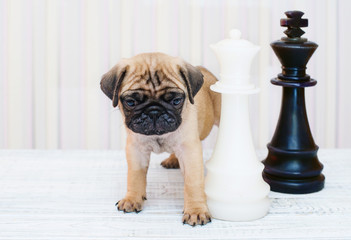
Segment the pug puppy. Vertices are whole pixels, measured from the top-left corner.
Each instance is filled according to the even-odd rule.
[[[112,101],[113,107],[119,106],[123,117],[127,133],[126,156],[128,165],[127,192],[125,198],[116,203],[118,210],[126,212],[138,212],[142,210],[144,200],[146,200],[146,178],[151,152],[159,153],[166,152],[170,153],[169,157],[160,164],[166,168],[180,168],[184,177],[184,213],[182,221],[193,226],[210,222],[211,220],[206,201],[206,196],[204,192],[204,174],[203,157],[201,141],[207,137],[214,124],[218,124],[220,120],[220,94],[211,91],[209,87],[218,80],[204,67],[195,67],[178,58],[161,53],[143,53],[128,59],[123,59],[101,78],[101,89]]]

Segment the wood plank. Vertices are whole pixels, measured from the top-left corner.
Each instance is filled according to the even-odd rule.
[[[271,55],[270,41],[271,43],[272,39],[270,38],[271,28],[271,18],[269,4],[267,1],[260,1],[259,14],[259,40],[258,45],[260,46],[260,50],[257,57],[259,62],[258,67],[258,86],[261,90],[257,98],[256,105],[257,105],[253,112],[258,112],[258,118],[251,117],[251,121],[256,129],[252,128],[253,136],[256,132],[256,138],[255,145],[260,148],[264,148],[266,143],[270,141],[269,126],[269,114],[266,113],[269,112],[270,108],[269,100],[271,84],[269,82],[270,78],[273,78],[270,74],[270,66],[271,64],[269,60]]]
[[[337,126],[337,139],[336,143],[339,148],[351,147],[351,141],[347,139],[351,136],[351,128],[348,127],[351,120],[351,112],[349,106],[349,101],[346,100],[349,95],[349,91],[347,90],[351,88],[351,82],[347,80],[351,73],[351,69],[347,60],[346,61],[343,59],[347,59],[348,54],[351,53],[351,46],[348,40],[350,35],[350,31],[348,31],[349,25],[344,19],[348,18],[349,11],[347,10],[351,8],[351,2],[347,0],[341,0],[337,2],[338,4],[338,31],[337,54],[338,58],[337,63],[337,79],[327,79],[330,81],[337,81],[337,91],[336,95],[337,97],[336,101],[337,105],[336,107],[337,119],[336,128]]]
[[[108,10],[106,1],[98,1],[91,0],[89,1],[84,1],[84,10],[83,14],[84,18],[82,25],[84,38],[82,39],[83,49],[82,53],[83,65],[82,75],[83,83],[83,94],[84,104],[82,104],[84,119],[83,123],[84,127],[83,131],[83,149],[101,149],[108,148],[109,144],[109,128],[96,127],[100,125],[108,125],[108,117],[104,114],[110,105],[105,105],[105,101],[106,97],[100,89],[99,84],[102,74],[106,67],[108,60],[105,56],[107,56],[109,51],[107,47],[109,43],[106,37],[108,30],[107,24],[108,20],[106,14]]]
[[[47,106],[46,91],[47,87],[46,84],[45,71],[43,71],[46,61],[45,57],[47,53],[46,52],[45,44],[46,28],[46,5],[44,0],[34,0],[33,3],[33,64],[33,111],[33,125],[34,129],[33,138],[33,147],[40,149],[45,149],[47,145],[46,133],[47,129],[46,124],[47,123],[46,118],[47,113],[46,112]]]
[[[7,79],[8,71],[8,63],[7,59],[8,55],[8,36],[7,38],[8,32],[8,5],[6,0],[0,0],[0,102],[1,100],[0,109],[0,124],[1,131],[0,138],[0,148],[8,148],[7,143],[8,133],[7,129],[8,121],[6,116],[8,111],[8,94],[7,96],[8,82],[4,79]]]
[[[180,171],[163,169],[159,164],[167,155],[153,155],[148,176],[147,199],[143,212],[126,214],[116,211],[114,203],[125,195],[126,188],[126,164],[124,151],[60,151],[0,150],[0,189],[1,193],[0,206],[0,239],[125,239],[129,238],[142,239],[297,239],[351,239],[351,190],[350,161],[351,149],[347,150],[320,150],[319,159],[325,166],[324,172],[327,180],[325,189],[318,193],[297,195],[290,194],[270,193],[272,204],[268,215],[261,219],[249,222],[228,222],[214,219],[212,223],[194,228],[181,223],[183,203],[183,180]],[[266,151],[259,151],[258,156],[260,160],[265,156]],[[205,152],[205,160],[209,159],[211,152]]]
[[[7,42],[8,43],[7,58],[7,112],[5,115],[7,119],[7,146],[10,148],[31,148],[33,145],[32,139],[33,135],[32,116],[32,52],[32,7],[30,1],[25,1],[15,0],[7,2],[8,11]],[[23,28],[24,23],[29,27]],[[26,38],[26,42],[22,40]]]
[[[109,62],[106,64],[105,69],[101,72],[101,76],[108,71],[120,60],[121,57],[120,44],[123,33],[121,37],[121,13],[120,15],[121,7],[121,1],[109,0],[108,3],[108,9],[107,30],[109,38],[108,51]],[[105,126],[109,132],[109,149],[121,149],[124,144],[125,140],[125,135],[121,137],[119,133],[123,133],[123,128],[122,117],[117,107],[115,110],[112,106],[112,101],[101,92],[103,99],[101,107],[104,111],[102,114],[103,119],[108,119],[108,124],[107,122]]]
[[[84,36],[82,31],[83,17],[82,19],[83,9],[83,1],[75,1],[63,0],[58,3],[59,7],[59,88],[59,148],[66,149],[76,149],[83,148],[84,136],[84,122],[83,109],[85,103],[83,97],[84,84],[82,72],[83,56],[83,49],[82,45]]]
[[[202,33],[203,35],[202,26],[202,16],[203,18],[202,9],[202,2],[198,0],[191,0],[190,3],[190,13],[191,11],[190,17],[191,21],[188,23],[190,26],[190,37],[189,41],[190,45],[190,63],[195,66],[197,65],[201,65],[203,64],[202,43]]]
[[[59,111],[60,104],[59,97],[59,60],[59,3],[56,1],[46,1],[46,26],[45,33],[46,31],[45,45],[46,47],[45,66],[46,94],[46,110],[45,108],[46,116],[46,130],[45,128],[46,136],[46,145],[47,149],[54,149],[58,148],[59,144],[59,118],[60,120]]]

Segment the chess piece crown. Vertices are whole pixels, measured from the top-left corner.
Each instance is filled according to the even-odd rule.
[[[278,74],[278,78],[272,80],[272,83],[276,85],[296,87],[307,87],[316,85],[317,82],[310,77],[306,72],[306,66],[310,58],[318,46],[316,43],[309,41],[305,38],[300,38],[305,32],[300,27],[308,27],[308,19],[301,18],[304,13],[300,11],[287,11],[285,13],[288,18],[282,19],[280,21],[280,25],[289,28],[283,32],[287,35],[287,37],[283,37],[279,40],[271,43],[271,46],[282,65],[282,73]]]
[[[283,27],[287,27],[288,29],[283,32],[288,36],[281,39],[284,41],[291,41],[304,42],[308,40],[305,38],[301,38],[301,37],[305,32],[300,28],[303,27],[307,27],[308,25],[308,19],[304,19],[301,17],[305,14],[304,13],[300,11],[288,11],[284,14],[289,18],[281,19],[279,24]]]

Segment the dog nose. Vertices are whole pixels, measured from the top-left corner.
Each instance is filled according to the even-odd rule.
[[[151,110],[153,111],[149,111],[148,114],[149,116],[154,117],[158,117],[160,113],[160,111],[158,110]]]
[[[162,109],[160,107],[156,106],[152,106],[150,107],[149,107],[146,113],[150,116],[150,117],[155,118],[160,116],[162,112]]]

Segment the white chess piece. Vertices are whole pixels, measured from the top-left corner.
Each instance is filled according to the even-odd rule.
[[[211,86],[211,90],[222,93],[222,104],[221,117],[217,139],[213,154],[210,160],[206,163],[207,173],[205,181],[205,189],[209,210],[213,218],[232,221],[246,221],[258,219],[266,215],[269,209],[270,203],[268,196],[270,189],[269,185],[263,180],[262,176],[263,164],[258,160],[252,140],[249,117],[248,95],[258,93],[259,89],[255,88],[254,84],[250,84],[250,68],[253,58],[260,48],[245,40],[239,38],[242,36],[239,30],[234,29],[230,31],[230,39],[225,39],[210,47],[214,50],[220,64],[220,79],[216,84]]]

